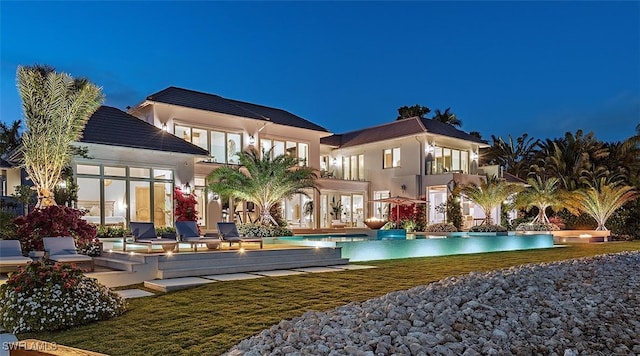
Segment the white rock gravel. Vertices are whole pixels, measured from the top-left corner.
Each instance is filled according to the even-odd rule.
[[[447,278],[430,284],[392,293],[360,303],[353,303],[325,312],[312,311],[292,320],[285,320],[231,348],[226,355],[503,355],[636,355],[640,353],[640,252],[627,252],[552,263],[524,265],[502,270]]]

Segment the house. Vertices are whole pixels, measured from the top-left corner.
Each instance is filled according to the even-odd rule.
[[[414,117],[395,121],[381,125],[323,138],[321,142],[323,147],[321,161],[324,168],[339,181],[323,181],[322,190],[335,191],[339,196],[346,213],[342,218],[350,226],[363,227],[363,219],[369,217],[386,218],[385,204],[380,203],[366,204],[368,201],[396,195],[425,198],[429,202],[427,212],[427,220],[429,224],[443,221],[444,216],[436,211],[437,205],[445,202],[453,184],[466,184],[479,181],[478,170],[478,153],[480,148],[489,147],[485,142],[445,123],[424,118]],[[483,213],[471,203],[462,199],[463,215],[474,216]],[[343,181],[366,182],[366,184],[348,186]]]
[[[171,226],[173,222],[173,187],[192,191],[198,201],[199,223],[206,230],[215,230],[217,221],[232,220],[243,222],[256,220],[258,213],[252,203],[223,201],[219,194],[206,190],[206,176],[219,166],[238,164],[236,153],[251,147],[276,155],[285,153],[299,158],[301,163],[321,171],[318,191],[309,191],[309,197],[298,195],[282,202],[284,217],[292,228],[331,228],[338,220],[340,226],[364,227],[364,220],[370,217],[385,217],[385,204],[369,202],[383,197],[401,195],[428,200],[428,223],[442,222],[443,217],[435,208],[444,201],[453,185],[479,181],[478,154],[480,148],[489,147],[485,142],[447,124],[423,118],[415,117],[335,135],[323,127],[285,110],[226,98],[217,95],[174,87],[169,87],[149,96],[125,112],[113,107],[102,106],[92,115],[85,128],[83,136],[76,145],[88,148],[87,157],[74,157],[72,164],[75,178],[79,187],[77,207],[87,212],[85,219],[95,224],[125,226],[132,221],[152,221],[158,226]],[[463,214],[481,219],[482,212],[463,199]]]

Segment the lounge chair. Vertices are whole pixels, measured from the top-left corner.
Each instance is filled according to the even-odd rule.
[[[262,238],[256,237],[246,237],[240,236],[240,234],[235,223],[233,222],[219,222],[217,223],[219,235],[223,242],[228,242],[230,247],[234,243],[238,243],[241,248],[243,242],[256,242],[260,244],[260,248],[263,249],[263,242]]]
[[[22,254],[21,244],[19,240],[0,240],[0,273],[4,273],[16,271],[18,267],[24,266],[33,261],[31,258],[25,257]]]
[[[52,261],[63,263],[88,264],[90,265],[90,271],[94,271],[94,262],[92,257],[78,253],[76,247],[75,242],[73,237],[44,237],[43,239],[45,254],[46,258]]]
[[[186,243],[191,245],[196,253],[198,244],[206,244],[208,249],[219,249],[221,245],[221,241],[219,237],[211,238],[213,237],[201,237],[198,230],[197,223],[194,221],[176,221],[175,224],[176,232],[179,243]]]
[[[150,222],[131,222],[130,225],[131,235],[131,241],[127,241],[128,236],[123,237],[123,251],[126,251],[126,244],[135,245],[147,245],[147,252],[152,252],[153,246],[160,246],[166,252],[175,250],[179,252],[178,242],[176,239],[164,238],[158,238],[155,228],[154,223]]]

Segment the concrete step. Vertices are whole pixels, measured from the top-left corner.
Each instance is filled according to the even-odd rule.
[[[144,265],[144,262],[130,261],[117,258],[113,258],[105,257],[99,256],[101,257],[94,257],[93,259],[96,266],[106,267],[115,270],[133,272],[135,266],[140,265]]]
[[[159,259],[158,264],[158,269],[184,269],[192,267],[211,266],[218,266],[254,264],[264,264],[277,263],[283,261],[291,262],[296,261],[316,260],[329,259],[341,259],[340,251],[332,249],[312,249],[309,250],[276,251],[250,254],[252,253],[227,252],[186,256],[167,256]]]
[[[313,267],[335,265],[345,265],[349,263],[349,259],[338,258],[317,259],[295,260],[288,261],[283,260],[266,263],[255,263],[255,261],[250,261],[246,264],[212,265],[205,266],[201,265],[195,265],[190,267],[166,269],[159,269],[156,278],[161,279],[196,276],[234,273],[238,273],[286,269],[308,267]]]

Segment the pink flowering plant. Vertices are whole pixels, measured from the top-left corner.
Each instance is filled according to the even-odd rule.
[[[39,250],[44,250],[42,239],[44,237],[70,236],[74,238],[76,245],[80,251],[86,250],[87,245],[96,244],[96,239],[97,232],[96,227],[89,224],[81,218],[84,214],[82,211],[64,206],[50,206],[45,208],[35,210],[27,215],[16,218],[14,222],[17,227],[16,235],[20,241],[25,255],[30,251]]]
[[[108,319],[123,314],[127,308],[124,299],[104,286],[98,283],[96,279],[86,277],[79,268],[70,264],[49,264],[42,262],[33,262],[13,273],[7,282],[0,286],[0,325],[9,332],[14,333],[61,330],[95,321]]]

